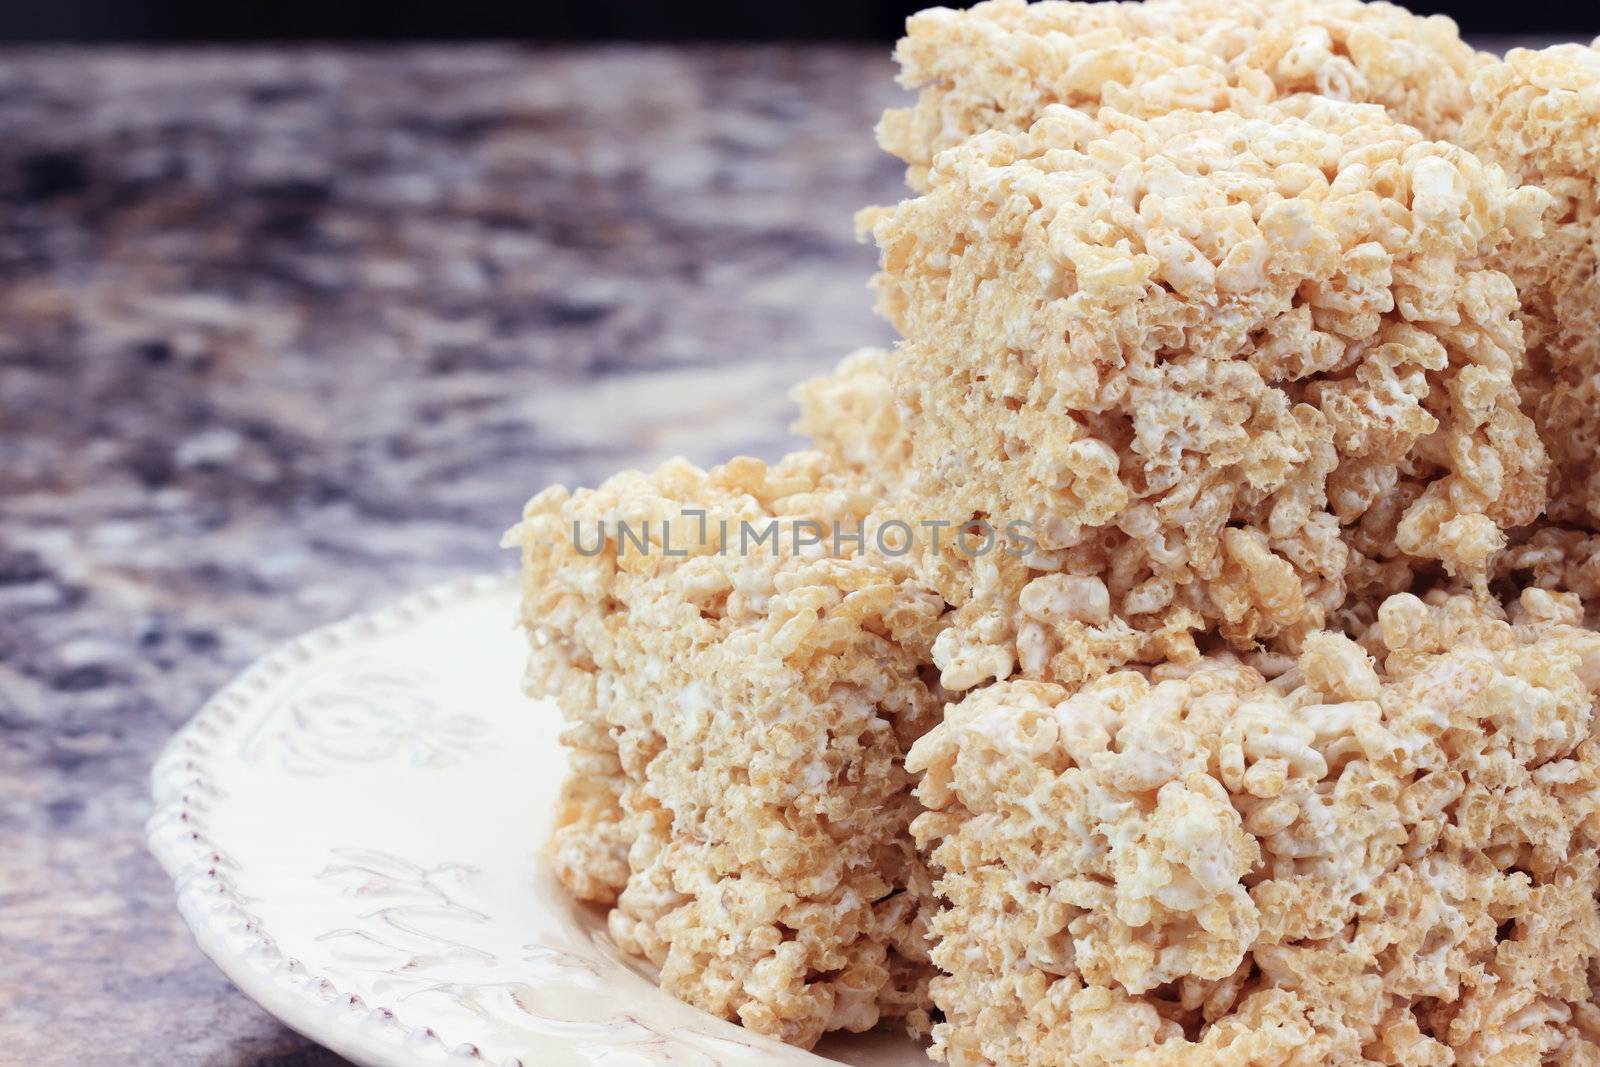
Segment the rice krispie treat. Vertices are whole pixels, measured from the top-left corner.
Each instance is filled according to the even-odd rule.
[[[1525,593],[1512,623],[1487,616],[1472,598],[1395,596],[1382,605],[1369,643],[1379,660],[1343,634],[1311,636],[1293,669],[1272,680],[1227,656],[1147,673],[1116,671],[1073,691],[1048,683],[1012,680],[973,692],[912,749],[908,764],[925,775],[917,792],[931,810],[915,822],[950,904],[935,919],[935,1053],[953,1065],[1406,1065],[1600,1064],[1600,1019],[1589,981],[1600,965],[1600,800],[1592,787],[1600,772],[1594,705],[1600,680],[1600,634],[1576,628],[1577,598],[1535,590]]]
[[[809,438],[811,448],[823,453],[834,470],[848,472],[859,484],[882,496],[904,484],[910,473],[911,451],[894,399],[890,374],[894,354],[883,349],[865,348],[849,354],[833,372],[799,384],[791,392],[802,413],[790,429]]]
[[[1014,673],[1073,685],[1119,663],[1194,660],[1208,635],[1241,651],[1265,644],[1291,653],[1351,598],[1370,604],[1440,570],[1481,592],[1504,529],[1532,522],[1544,504],[1547,457],[1512,383],[1523,357],[1513,284],[1484,261],[1508,237],[1535,234],[1548,199],[1452,144],[1429,142],[1376,107],[1302,96],[1242,115],[1175,113],[1144,121],[1106,109],[1096,118],[1053,106],[1026,133],[985,132],[940,155],[926,194],[864,217],[880,247],[879,306],[905,337],[889,370],[912,450],[913,489],[902,508],[941,521],[980,521],[1002,536],[1003,550],[976,538],[931,554],[926,577],[959,612],[934,649],[944,686],[959,691]]]
[[[1580,529],[1541,522],[1513,533],[1510,546],[1494,560],[1497,588],[1509,592],[1532,588],[1554,591],[1567,591],[1579,596],[1585,608],[1587,624],[1600,628],[1600,535]]]
[[[1549,517],[1554,521],[1600,530],[1600,384],[1600,117],[1600,48],[1568,44],[1537,51],[1514,49],[1504,60],[1483,70],[1473,83],[1473,104],[1461,133],[1462,142],[1484,158],[1502,164],[1516,179],[1540,186],[1554,197],[1547,234],[1515,241],[1496,261],[1519,286],[1528,353],[1527,367],[1521,379],[1525,403],[1539,427],[1553,462]]]
[[[1419,17],[1394,5],[1353,0],[1150,0],[1140,3],[992,0],[961,11],[935,7],[911,17],[896,53],[902,84],[920,94],[913,107],[888,111],[878,129],[881,146],[909,164],[908,181],[923,190],[935,155],[982,130],[1025,131],[1050,104],[1066,105],[1093,115],[1102,104],[1149,117],[1178,109],[1213,111],[1246,109],[1257,102],[1307,92],[1347,101],[1383,104],[1398,119],[1440,139],[1453,136],[1468,104],[1468,83],[1487,58],[1463,43],[1453,22],[1443,17]]]
[[[706,472],[678,460],[649,475],[624,472],[594,490],[549,489],[533,499],[510,536],[524,552],[523,622],[532,636],[526,686],[533,695],[553,697],[570,721],[571,768],[549,851],[561,880],[579,897],[611,906],[609,928],[620,947],[660,965],[662,987],[691,1004],[787,1042],[809,1047],[827,1030],[864,1030],[889,1017],[925,1030],[928,967],[924,935],[930,883],[906,829],[916,810],[902,754],[937,718],[941,695],[922,672],[943,605],[893,568],[831,541],[834,522],[848,530],[873,499],[812,451],[791,456],[774,466],[743,458]]]

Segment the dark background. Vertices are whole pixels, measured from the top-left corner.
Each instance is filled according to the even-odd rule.
[[[355,41],[436,40],[842,40],[887,41],[898,36],[906,16],[934,0],[591,0],[381,0],[81,0],[14,0],[0,5],[0,42],[225,41],[322,40]],[[1501,0],[1415,0],[1409,6],[1420,13],[1451,15],[1468,35],[1592,34],[1600,15],[1600,0],[1535,0],[1529,4]]]

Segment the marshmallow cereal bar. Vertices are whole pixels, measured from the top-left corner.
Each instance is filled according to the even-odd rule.
[[[936,154],[985,129],[1026,130],[1050,104],[1066,105],[1093,115],[1102,104],[1148,117],[1179,109],[1202,111],[1244,110],[1259,102],[1304,92],[1387,107],[1396,119],[1441,139],[1453,136],[1467,107],[1469,80],[1488,59],[1464,43],[1449,18],[1417,16],[1395,5],[1347,0],[1148,0],[1142,3],[990,0],[962,11],[933,7],[912,17],[896,52],[903,85],[919,92],[914,106],[888,111],[877,131],[883,148],[909,163],[909,183],[922,190]]]
[[[863,215],[880,248],[879,307],[905,337],[887,371],[913,455],[907,511],[959,524],[979,520],[1010,539],[1007,550],[931,552],[927,579],[959,611],[933,650],[946,687],[955,691],[1020,675],[1072,685],[1125,662],[1192,661],[1211,645],[1296,651],[1306,635],[1332,624],[1348,602],[1374,604],[1438,571],[1481,591],[1505,529],[1533,521],[1544,504],[1547,457],[1512,381],[1523,363],[1515,287],[1486,261],[1507,239],[1537,233],[1548,194],[1509,183],[1500,168],[1394,121],[1381,108],[1303,96],[1240,114],[1175,113],[1151,119],[1050,107],[1026,132],[985,131],[939,156],[923,195]]]
[[[1529,361],[1521,380],[1526,406],[1539,426],[1553,462],[1549,519],[1600,530],[1600,467],[1594,460],[1600,445],[1600,189],[1600,48],[1571,44],[1536,51],[1517,49],[1479,74],[1473,85],[1473,103],[1462,131],[1461,141],[1483,158],[1503,165],[1516,179],[1543,187],[1554,199],[1547,234],[1516,240],[1499,259],[1520,290]]]
[[[624,472],[594,490],[549,489],[532,500],[510,539],[523,548],[525,577],[524,622],[532,638],[526,683],[531,694],[555,699],[567,717],[571,767],[549,852],[560,878],[576,896],[610,906],[610,931],[621,948],[659,964],[663,988],[691,1004],[792,1044],[808,1047],[829,1030],[861,1031],[892,1017],[926,1030],[928,877],[906,829],[917,810],[902,754],[936,720],[941,696],[923,668],[943,604],[882,561],[815,543],[819,530],[860,519],[872,499],[812,451],[771,466],[743,458],[706,472],[678,460],[649,475]]]
[[[936,917],[935,1054],[956,1067],[1374,1065],[1501,1067],[1600,1063],[1600,1018],[1589,982],[1599,966],[1600,740],[1593,710],[1600,679],[1600,635],[1576,628],[1577,598],[1534,590],[1524,595],[1512,622],[1493,617],[1471,598],[1396,596],[1383,604],[1366,646],[1330,632],[1309,637],[1294,667],[1274,680],[1227,656],[1181,668],[1111,672],[1074,691],[1049,683],[1013,680],[972,693],[910,752],[928,811],[913,830],[929,846],[947,907]]]

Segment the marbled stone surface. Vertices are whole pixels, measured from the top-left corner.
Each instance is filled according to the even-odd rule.
[[[786,389],[858,345],[886,339],[865,287],[874,255],[852,239],[851,212],[898,193],[900,168],[872,145],[874,117],[896,95],[887,49],[553,50],[480,47],[329,51],[36,51],[0,53],[0,1063],[300,1065],[340,1062],[284,1029],[234,991],[189,942],[164,876],[143,849],[148,767],[162,742],[216,686],[283,638],[448,576],[510,566],[496,542],[527,496],[553,480],[575,485],[680,453],[705,463],[742,451],[774,458],[788,444]]]

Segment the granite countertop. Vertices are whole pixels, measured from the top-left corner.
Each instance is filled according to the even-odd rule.
[[[887,49],[557,50],[422,47],[405,49],[15,51],[0,54],[0,802],[0,1061],[38,1065],[114,1063],[288,1065],[341,1063],[255,1009],[197,952],[174,910],[169,883],[143,847],[148,768],[159,746],[207,695],[255,657],[295,633],[447,577],[511,566],[496,542],[527,496],[550,482],[577,484],[680,453],[705,463],[743,451],[774,458],[788,446],[786,389],[859,345],[887,339],[865,288],[874,253],[853,241],[852,211],[899,195],[900,167],[874,148],[871,126],[895,91]]]

